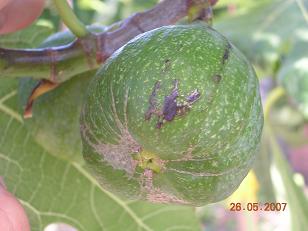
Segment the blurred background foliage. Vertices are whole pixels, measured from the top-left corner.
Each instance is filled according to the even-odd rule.
[[[253,64],[260,80],[260,89],[264,105],[267,98],[277,87],[282,86],[286,93],[275,104],[271,109],[271,114],[266,120],[262,144],[254,168],[245,179],[238,190],[229,198],[223,202],[197,209],[197,214],[205,230],[280,230],[306,230],[308,226],[308,209],[306,192],[308,180],[308,32],[308,0],[219,0],[214,9],[214,22],[213,27],[230,39],[247,57]],[[71,3],[78,17],[86,24],[95,24],[109,25],[125,18],[136,12],[149,9],[159,1],[154,0],[75,0]],[[32,27],[41,27],[45,29],[36,30],[46,36],[54,32],[64,30],[64,26],[59,18],[51,1],[47,1],[44,13]],[[288,202],[286,211],[274,212],[267,212],[263,211],[253,212],[244,211],[238,212],[230,212],[230,203],[234,202],[251,203],[257,202],[262,203],[275,202]],[[13,37],[9,35],[1,38],[9,47]],[[23,39],[19,47],[29,47],[27,41]],[[24,37],[29,29],[21,31],[20,37]]]

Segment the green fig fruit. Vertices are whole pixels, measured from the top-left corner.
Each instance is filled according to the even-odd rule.
[[[244,56],[228,40],[215,30],[205,25],[178,25],[163,27],[147,32],[135,38],[114,53],[101,68],[89,85],[81,115],[81,133],[83,144],[83,155],[89,168],[103,187],[124,198],[145,200],[162,203],[174,203],[198,206],[222,200],[234,192],[250,169],[259,145],[263,124],[263,115],[259,92],[258,80],[253,69]]]

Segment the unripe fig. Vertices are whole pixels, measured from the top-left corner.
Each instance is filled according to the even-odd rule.
[[[130,41],[111,56],[90,83],[81,116],[81,132],[83,144],[83,155],[89,167],[103,187],[127,199],[144,199],[153,202],[185,204],[199,206],[222,200],[234,192],[250,169],[258,147],[263,124],[263,117],[257,78],[253,69],[244,56],[224,37],[212,28],[202,25],[179,25],[162,27],[143,34]]]

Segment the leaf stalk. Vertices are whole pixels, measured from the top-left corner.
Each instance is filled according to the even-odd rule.
[[[85,26],[77,17],[68,3],[67,0],[53,0],[53,1],[60,16],[64,23],[72,32],[72,33],[76,35],[76,37],[85,37],[89,33]]]

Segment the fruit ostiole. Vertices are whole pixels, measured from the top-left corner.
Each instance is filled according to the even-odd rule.
[[[102,186],[108,190],[126,199],[137,199],[165,203],[177,203],[198,206],[222,200],[231,194],[239,185],[250,169],[258,148],[263,124],[263,117],[257,78],[251,66],[246,59],[225,37],[206,25],[179,25],[162,27],[145,33],[132,40],[113,54],[99,70],[89,86],[81,116],[81,133],[83,144],[83,155],[89,168]]]

